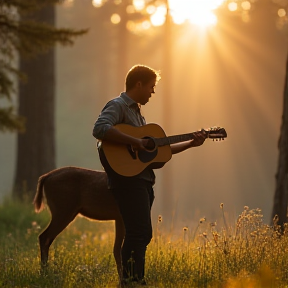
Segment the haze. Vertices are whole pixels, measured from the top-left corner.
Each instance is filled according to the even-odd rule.
[[[163,169],[156,171],[157,181],[155,188],[156,197],[152,215],[164,214],[165,198],[169,196],[173,204],[174,220],[180,226],[188,226],[204,216],[210,221],[215,221],[220,215],[219,204],[224,203],[226,211],[235,218],[242,210],[244,205],[262,209],[267,223],[271,215],[275,182],[276,167],[278,156],[277,143],[280,130],[287,49],[286,32],[278,30],[275,25],[276,17],[272,7],[267,1],[257,4],[247,24],[231,14],[222,17],[217,24],[206,29],[200,29],[194,25],[188,24],[173,27],[171,53],[171,71],[165,71],[164,42],[161,28],[139,35],[129,34],[124,43],[118,42],[117,27],[110,22],[111,7],[96,9],[87,1],[68,8],[58,8],[58,20],[59,26],[82,28],[90,27],[90,33],[76,41],[76,45],[71,48],[57,48],[57,167],[68,166],[79,166],[94,169],[102,169],[98,157],[92,132],[93,125],[103,106],[110,99],[117,96],[123,91],[125,74],[132,65],[141,63],[162,71],[162,79],[156,87],[156,93],[143,109],[147,122],[158,123],[170,135],[186,133],[213,126],[223,126],[228,134],[227,140],[220,142],[206,141],[204,145],[175,156]],[[0,188],[1,198],[11,192],[15,167],[16,136],[9,134],[1,134],[0,169]],[[123,75],[117,75],[117,56],[123,44],[127,48],[127,55],[123,69]],[[171,97],[166,97],[164,85],[170,85]],[[169,181],[169,187],[165,186],[165,180]],[[168,112],[165,107],[171,107]]]

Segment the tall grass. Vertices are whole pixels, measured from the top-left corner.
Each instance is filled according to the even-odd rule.
[[[277,226],[271,227],[263,223],[263,218],[259,209],[250,209],[246,206],[235,222],[230,224],[224,212],[224,206],[220,205],[223,217],[216,223],[211,223],[206,219],[199,219],[199,225],[193,229],[184,228],[178,239],[171,241],[169,236],[163,231],[161,226],[165,220],[161,218],[154,224],[155,235],[147,250],[146,265],[146,277],[150,287],[205,287],[218,288],[243,287],[247,288],[266,287],[288,287],[288,242],[286,226],[282,236]],[[40,270],[38,235],[47,225],[50,219],[48,209],[36,215],[31,205],[6,201],[0,207],[0,287],[86,287],[117,287],[118,280],[116,268],[112,253],[112,249],[114,238],[114,227],[113,222],[95,222],[79,217],[66,229],[58,237],[50,248],[49,266],[44,270]]]

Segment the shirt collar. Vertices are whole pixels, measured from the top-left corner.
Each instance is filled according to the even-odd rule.
[[[131,98],[125,93],[127,92],[122,92],[120,95],[120,96],[124,101],[128,107],[135,106],[135,104],[138,108],[138,104]]]

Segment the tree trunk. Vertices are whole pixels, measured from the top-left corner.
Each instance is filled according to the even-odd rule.
[[[128,5],[127,1],[123,1],[119,6],[119,15],[121,15],[121,20],[117,27],[118,29],[117,34],[118,32],[118,39],[117,37],[118,44],[118,48],[117,69],[116,67],[117,75],[117,86],[121,87],[122,91],[124,91],[124,80],[129,68],[131,68],[132,67],[128,67],[127,50],[128,44],[128,31],[126,27],[127,20],[127,15],[126,8]]]
[[[277,214],[279,221],[278,219],[278,223],[283,229],[283,224],[287,222],[287,212],[288,190],[288,58],[287,56],[286,65],[286,76],[285,81],[284,92],[283,111],[281,128],[279,141],[278,145],[279,153],[278,164],[276,178],[276,188],[274,198],[273,210],[272,215],[272,220]]]
[[[166,21],[164,25],[163,58],[163,77],[165,84],[163,87],[163,95],[165,95],[165,100],[163,103],[163,117],[164,129],[167,135],[171,135],[171,127],[173,122],[172,103],[171,81],[172,66],[172,20],[170,14],[169,7],[169,3],[167,0],[167,10]],[[163,214],[163,218],[166,228],[171,229],[173,228],[173,224],[175,212],[176,207],[175,206],[173,191],[173,176],[171,163],[167,163],[163,171],[163,181],[161,195],[162,208]]]
[[[26,199],[30,201],[33,197],[37,182],[39,176],[55,168],[55,125],[54,121],[55,99],[55,50],[51,49],[48,53],[40,55],[36,58],[26,60],[20,57],[20,70],[26,74],[28,79],[28,83],[19,83],[19,114],[26,117],[26,133],[22,134],[18,134],[16,172],[14,186],[13,195],[22,200]],[[54,26],[55,20],[55,9],[53,5],[50,5],[32,15],[35,20],[46,22]]]

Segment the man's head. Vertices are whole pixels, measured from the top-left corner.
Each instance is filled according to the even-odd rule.
[[[150,97],[152,93],[155,93],[154,88],[157,83],[161,78],[159,72],[147,66],[141,65],[135,65],[129,70],[127,74],[125,83],[126,89],[126,93],[137,102],[144,106],[148,102]]]
[[[143,65],[134,65],[128,72],[126,76],[125,87],[126,85],[126,90],[127,92],[135,87],[138,82],[141,82],[143,86],[144,85],[145,85],[152,80],[155,80],[155,85],[161,79],[160,74],[160,72],[153,69],[147,66]]]

